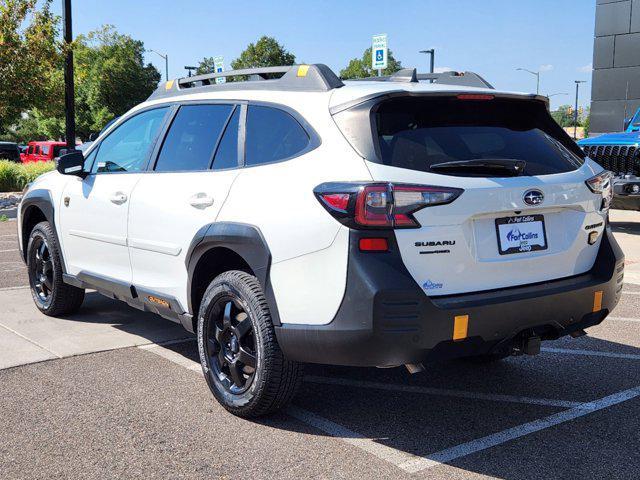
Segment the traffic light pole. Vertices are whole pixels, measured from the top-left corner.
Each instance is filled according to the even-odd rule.
[[[65,138],[67,149],[71,150],[75,149],[75,113],[74,90],[74,73],[72,43],[73,39],[72,34],[72,25],[71,0],[63,0],[63,14],[65,57],[64,75],[65,89]]]

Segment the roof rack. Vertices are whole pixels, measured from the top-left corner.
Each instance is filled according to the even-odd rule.
[[[462,72],[450,71],[439,73],[417,73],[416,68],[406,68],[387,76],[372,77],[356,80],[362,81],[398,82],[417,83],[420,81],[428,81],[432,83],[451,85],[494,89],[494,87],[482,77],[476,73],[472,72]]]
[[[210,73],[177,79],[168,81],[160,85],[150,96],[149,100],[165,97],[207,91],[234,90],[281,90],[304,91],[326,91],[342,87],[343,83],[330,68],[323,64],[311,64],[309,65],[299,65],[266,67],[232,70],[216,73]],[[233,81],[222,83],[215,83],[216,78],[228,78],[230,77],[249,77],[243,81],[238,81],[234,78]],[[278,78],[272,78],[278,74],[282,75]]]

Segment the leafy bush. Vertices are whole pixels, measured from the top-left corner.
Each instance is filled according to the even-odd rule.
[[[24,164],[11,162],[6,160],[0,160],[0,192],[17,192],[21,191],[27,183],[31,182],[40,175],[54,169],[55,167],[55,162],[37,162]]]

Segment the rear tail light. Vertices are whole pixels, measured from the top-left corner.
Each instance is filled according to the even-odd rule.
[[[585,182],[587,186],[593,193],[600,194],[602,198],[601,210],[607,210],[609,207],[613,197],[613,193],[612,180],[613,176],[611,172],[605,170],[595,176],[590,178]]]
[[[381,228],[385,229],[400,228],[417,228],[421,226],[413,216],[416,211],[428,207],[447,204],[452,202],[462,194],[462,189],[446,187],[382,183],[365,184],[357,183],[324,183],[315,188],[314,192],[321,203],[332,215],[342,223],[352,228]]]

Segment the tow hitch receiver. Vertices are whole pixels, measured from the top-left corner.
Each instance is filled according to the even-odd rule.
[[[528,337],[523,340],[522,348],[522,352],[527,355],[536,355],[540,353],[541,343],[541,338],[538,336],[531,336],[533,337]]]

